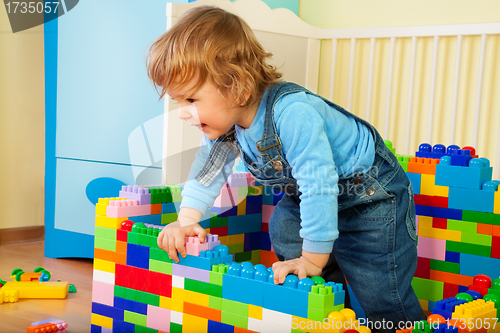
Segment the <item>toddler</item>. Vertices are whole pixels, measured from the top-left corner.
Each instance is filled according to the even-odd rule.
[[[204,143],[197,154],[182,194],[183,198],[177,221],[166,226],[158,236],[158,244],[178,263],[178,254],[185,257],[184,237],[198,235],[203,242],[207,233],[198,223],[219,194],[230,173],[237,155],[259,183],[286,193],[275,208],[269,223],[269,233],[274,250],[280,261],[273,265],[275,283],[282,283],[288,274],[298,275],[299,279],[320,275],[328,281],[345,282],[344,275],[370,321],[385,323],[380,332],[394,332],[403,322],[426,319],[411,285],[417,262],[415,211],[411,184],[396,158],[386,147],[381,137],[373,126],[342,108],[296,84],[281,81],[278,71],[265,61],[272,55],[265,52],[246,23],[239,17],[216,7],[200,6],[189,11],[172,28],[153,43],[148,54],[147,73],[162,96],[168,95],[179,104],[178,116],[204,132]]]

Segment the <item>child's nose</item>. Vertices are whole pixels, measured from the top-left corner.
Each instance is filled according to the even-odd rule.
[[[189,112],[189,108],[187,107],[179,107],[178,110],[178,117],[181,119],[188,119],[192,117],[191,112]]]

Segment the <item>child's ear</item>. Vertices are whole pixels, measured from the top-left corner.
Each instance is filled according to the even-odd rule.
[[[240,107],[246,106],[247,104],[248,99],[249,101],[250,95],[250,91],[249,93],[248,91],[244,93],[243,97],[240,97],[239,99],[239,103]]]

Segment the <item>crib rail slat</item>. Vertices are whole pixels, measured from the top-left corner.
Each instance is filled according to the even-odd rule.
[[[396,38],[391,36],[390,43],[389,65],[388,72],[387,88],[386,99],[385,118],[384,125],[384,138],[389,137],[390,118],[391,100],[392,86],[393,76],[394,64],[395,44]]]
[[[455,65],[454,80],[452,100],[452,104],[450,124],[450,138],[449,142],[451,143],[455,142],[455,137],[457,122],[458,103],[460,78],[461,64],[462,47],[463,41],[463,36],[458,34],[457,38],[456,55]]]
[[[435,95],[436,91],[437,71],[437,67],[439,52],[439,36],[434,36],[433,57],[431,74],[430,91],[429,106],[428,119],[427,138],[427,142],[432,142],[433,126],[434,117]]]
[[[371,100],[373,81],[374,58],[375,52],[375,47],[376,39],[371,37],[370,42],[370,46],[369,63],[367,85],[366,105],[365,120],[369,122],[370,121],[371,105]]]
[[[484,66],[486,54],[486,49],[487,35],[483,34],[481,37],[481,43],[479,59],[478,70],[477,82],[476,95],[474,115],[473,134],[472,142],[474,147],[478,147],[479,127],[481,108],[482,92],[484,72]]]
[[[329,100],[333,101],[335,80],[337,51],[337,38],[336,40],[335,38],[331,40],[332,44],[331,49],[330,69],[329,86]]]
[[[353,89],[354,79],[356,48],[356,40],[357,39],[353,38],[351,39],[350,56],[349,73],[348,86],[347,107],[348,110],[352,110],[352,101]]]
[[[413,35],[412,40],[410,62],[409,84],[408,95],[407,109],[406,124],[405,139],[404,154],[409,154],[409,147],[412,130],[411,132],[412,109],[413,103],[414,86],[415,78],[416,57],[417,45],[417,37]]]

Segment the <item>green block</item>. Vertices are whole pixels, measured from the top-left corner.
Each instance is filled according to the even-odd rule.
[[[211,271],[209,274],[209,283],[217,285],[222,286],[223,276],[223,274],[221,273]]]
[[[124,321],[127,322],[132,323],[136,325],[147,326],[147,316],[145,315],[140,314],[124,310]]]
[[[238,327],[245,329],[247,329],[248,317],[249,316],[244,316],[236,314],[223,311],[222,310],[221,317],[221,323],[222,323]]]
[[[172,197],[170,188],[166,186],[159,186],[157,187],[153,187],[149,188],[149,191],[151,195],[151,204],[164,203],[172,202]]]
[[[334,306],[334,295],[332,292],[332,286],[325,287],[324,285],[316,285],[313,286],[308,298],[308,307],[314,307],[323,309],[325,308],[329,308]]]
[[[124,288],[124,296],[123,298],[133,301],[136,301],[137,290],[132,289],[128,288]]]
[[[317,321],[322,321],[326,318],[330,315],[328,314],[335,310],[333,306],[330,307],[326,308],[308,307],[308,312],[307,319],[309,319]]]
[[[430,269],[445,272],[460,274],[460,264],[458,263],[449,262],[432,259],[430,261]]]
[[[461,237],[461,241],[465,243],[480,245],[492,247],[492,236],[490,235],[477,234],[477,233],[462,232]]]
[[[109,228],[95,226],[95,237],[103,238],[105,239],[112,240],[116,240],[117,238],[117,231],[118,230]]]
[[[112,251],[116,251],[116,239],[114,240],[107,239],[96,237],[94,239],[94,247],[97,248]]]
[[[172,263],[164,262],[150,259],[149,262],[149,270],[152,271],[170,275],[172,275]]]
[[[447,221],[447,229],[450,230],[460,231],[472,233],[476,233],[477,231],[477,223],[464,221],[449,219]]]
[[[247,187],[239,187],[238,190],[238,197],[244,197],[248,196],[249,192],[249,188]]]
[[[446,251],[449,251],[469,254],[483,256],[487,257],[491,257],[491,247],[486,246],[482,245],[470,244],[461,242],[447,241],[446,242]]]
[[[167,214],[161,214],[161,224],[168,224],[177,221],[178,217],[178,213],[169,213]]]
[[[500,225],[500,214],[494,214],[490,213],[478,212],[468,211],[464,210],[462,213],[462,220],[466,221],[483,223],[486,224],[496,225]]]
[[[255,265],[259,264],[260,262],[260,250],[253,250],[252,253],[252,257],[251,262]]]
[[[125,289],[127,288],[115,285],[114,286],[114,296],[122,298],[125,298]]]
[[[137,245],[146,246],[151,248],[155,248],[159,249],[159,247],[157,243],[157,237],[155,236],[132,232],[128,232],[127,242],[129,243]]]
[[[426,300],[436,302],[443,299],[444,283],[442,282],[425,279],[414,277],[411,284],[415,292],[418,299]]]
[[[248,317],[249,305],[247,304],[229,300],[225,299],[222,299],[222,311],[225,312],[236,314],[241,316]]]
[[[221,310],[222,310],[222,298],[211,296],[209,296],[209,307],[214,309]]]
[[[399,164],[401,165],[405,172],[408,172],[408,163],[409,163],[412,156],[408,155],[395,155],[398,160]]]
[[[170,333],[182,333],[182,325],[171,322],[170,323]]]
[[[213,284],[186,278],[184,280],[184,289],[187,290],[197,292],[208,295],[222,298],[222,286],[220,285]]]
[[[228,217],[220,217],[216,216],[210,218],[210,228],[220,227],[224,227],[228,226]]]
[[[157,330],[150,328],[138,325],[135,325],[135,332],[133,333],[158,333],[158,330]]]
[[[160,296],[149,293],[148,293],[141,291],[136,291],[136,301],[142,303],[152,305],[158,307],[159,307]]]
[[[169,258],[168,253],[161,249],[150,248],[150,259],[169,263],[173,263],[173,260]]]
[[[239,243],[241,244],[236,244],[228,245],[229,253],[230,254],[235,254],[240,253],[244,251],[244,243]],[[237,261],[236,258],[235,260]]]
[[[240,262],[251,261],[252,256],[252,252],[250,251],[246,251],[248,252],[235,252],[235,260],[236,262]],[[229,248],[229,252],[232,253],[231,250],[230,246],[228,246]],[[242,248],[244,248],[244,247],[244,243],[240,245],[243,245]],[[240,244],[239,244],[234,244],[239,246]]]

